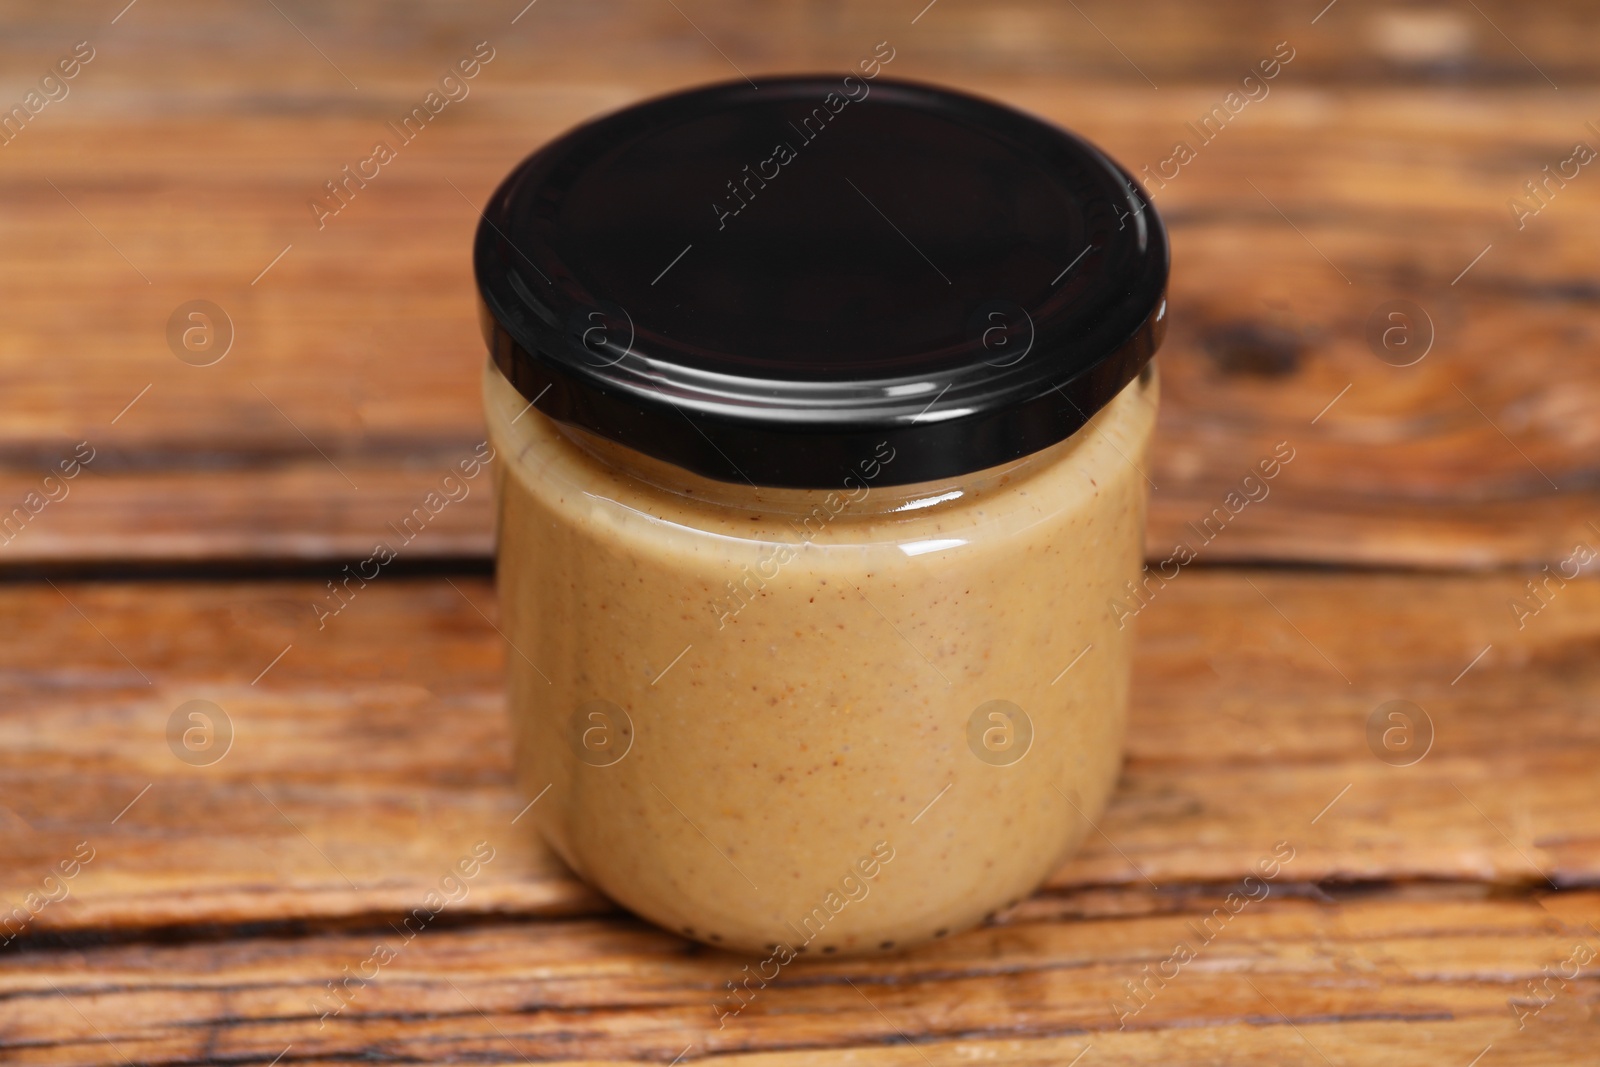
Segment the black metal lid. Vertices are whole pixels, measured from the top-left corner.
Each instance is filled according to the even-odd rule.
[[[1141,371],[1164,335],[1168,247],[1164,227],[1134,181],[1094,146],[1059,128],[1008,107],[935,87],[852,75],[787,78],[711,86],[649,101],[582,125],[524,160],[495,192],[477,232],[474,257],[485,334],[499,369],[543,413],[708,477],[771,486],[833,488],[886,440],[896,451],[879,484],[905,484],[979,470],[1034,452],[1069,436]]]

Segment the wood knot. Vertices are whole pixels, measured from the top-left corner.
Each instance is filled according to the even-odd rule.
[[[1274,324],[1251,321],[1234,321],[1207,328],[1201,339],[1203,349],[1223,374],[1267,378],[1278,378],[1292,374],[1298,370],[1306,345],[1296,334],[1288,329]]]

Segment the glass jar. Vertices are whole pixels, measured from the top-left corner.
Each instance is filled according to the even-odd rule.
[[[1087,143],[1019,112],[945,91],[862,75],[712,87],[640,105],[583,127],[524,161],[487,207],[474,251],[491,355],[483,388],[498,469],[498,575],[519,783],[534,803],[527,818],[577,874],[638,914],[691,939],[772,955],[893,950],[967,928],[1032,891],[1077,845],[1106,802],[1120,764],[1132,645],[1114,603],[1140,571],[1147,481],[1141,470],[1156,417],[1152,356],[1165,326],[1166,236],[1132,181]],[[682,207],[785,124],[803,139],[808,115],[822,126],[737,206],[725,198],[702,216]]]

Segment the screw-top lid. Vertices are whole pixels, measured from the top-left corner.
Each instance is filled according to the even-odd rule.
[[[477,232],[474,258],[486,336],[500,371],[543,413],[705,476],[777,487],[834,487],[887,440],[897,456],[879,481],[899,485],[980,470],[1041,449],[1070,436],[1140,372],[1164,335],[1168,247],[1164,227],[1134,181],[1094,146],[1059,128],[1005,106],[931,86],[854,76],[802,77],[712,86],[648,101],[583,125],[527,157],[495,192]]]

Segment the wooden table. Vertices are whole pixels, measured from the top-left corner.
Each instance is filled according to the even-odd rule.
[[[1600,546],[1599,167],[1570,163],[1578,141],[1600,149],[1599,9],[1578,1],[1135,3],[630,0],[384,5],[112,3],[5,7],[0,45],[7,108],[85,41],[71,79],[0,141],[0,543],[0,897],[14,910],[0,950],[0,1061],[19,1064],[615,1061],[893,1064],[1600,1064],[1600,585],[1569,574]],[[446,509],[384,578],[321,630],[310,604],[482,438],[468,245],[482,199],[516,159],[570,124],[661,90],[735,75],[850,66],[882,40],[896,50],[889,74],[938,80],[1004,99],[1077,128],[1133,167],[1174,175],[1152,191],[1171,228],[1175,260],[1148,554],[1158,562],[1281,441],[1295,460],[1142,611],[1129,762],[1097,835],[1036,895],[977,931],[901,956],[797,963],[721,1029],[712,1006],[744,964],[621,915],[574,879],[533,839],[510,781],[491,582],[488,486]],[[395,160],[320,219],[310,204],[482,40],[495,57]],[[332,992],[479,841],[495,850],[467,893],[366,981]],[[1208,144],[1191,131],[1263,58],[1294,55]],[[1262,898],[1230,908],[1253,865],[1279,848],[1294,854]],[[213,338],[181,335],[197,299],[222,309]],[[192,726],[211,746],[196,756],[178,737]]]

